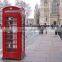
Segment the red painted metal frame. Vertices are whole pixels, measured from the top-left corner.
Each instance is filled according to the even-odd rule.
[[[23,26],[22,23],[23,21],[22,20],[23,16],[22,12],[23,12],[22,7],[21,9],[17,7],[11,6],[3,8],[2,20],[2,24],[3,32],[2,31],[3,36],[2,34],[3,38],[2,41],[3,39],[2,45],[3,43],[3,59],[20,59],[25,55],[25,43],[24,41],[24,45],[21,44],[23,43],[22,39],[23,41],[22,34],[23,34],[22,30]],[[17,48],[13,51],[15,52],[9,52],[7,51],[6,42],[7,42],[6,39],[7,35],[5,34],[7,34],[5,30],[6,26],[6,17],[10,17],[10,16],[18,19],[17,20],[16,23],[17,21],[17,41],[16,39],[17,43]],[[12,11],[17,11],[15,12],[10,12]],[[21,46],[24,46],[24,49],[23,47]],[[19,13],[19,11],[20,11],[20,12]],[[24,32],[24,34],[25,34],[25,33]]]

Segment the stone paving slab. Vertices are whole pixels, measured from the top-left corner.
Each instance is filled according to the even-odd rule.
[[[23,60],[17,61],[16,60],[0,60],[0,62],[62,62],[62,41],[58,35],[54,35],[53,33],[55,32],[52,32],[51,34],[43,34],[43,35],[40,34],[40,35],[38,35],[33,38],[32,38],[32,40],[31,40],[33,43],[29,45],[26,47],[26,57]],[[50,33],[50,32],[49,32]],[[34,42],[33,41],[34,41]]]

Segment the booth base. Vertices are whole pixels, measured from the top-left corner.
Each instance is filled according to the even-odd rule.
[[[19,58],[11,58],[7,57],[7,58],[2,57],[3,60],[20,60],[24,59],[26,55],[24,54]]]

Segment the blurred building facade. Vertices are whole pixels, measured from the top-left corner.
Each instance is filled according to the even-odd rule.
[[[40,10],[40,15],[39,20],[39,24],[42,25],[44,24],[44,0],[39,1],[41,2],[40,7],[41,5]]]
[[[60,25],[62,25],[62,0],[60,0],[60,5],[59,10],[60,10],[59,12],[60,16],[59,14],[60,18]]]
[[[40,25],[44,25],[46,23],[48,25],[50,25],[54,24],[58,25],[62,24],[62,7],[61,9],[62,5],[62,1],[60,0],[40,0],[41,2],[40,15],[39,21]]]
[[[53,7],[51,7],[50,20],[50,24],[53,24],[60,25],[60,0],[52,0],[51,5]]]
[[[50,15],[49,11],[50,13],[49,8],[49,0],[44,0],[44,24],[45,22],[48,26],[49,24],[49,20],[50,22],[49,18],[50,18],[49,15],[50,17],[49,13]]]
[[[49,0],[41,0],[41,4],[40,11],[40,21],[39,19],[40,25],[44,25],[46,23],[48,26],[50,23],[50,7],[49,2],[50,4]]]
[[[39,10],[38,4],[35,5],[34,16],[34,25],[38,26],[39,24],[40,12],[40,8]]]

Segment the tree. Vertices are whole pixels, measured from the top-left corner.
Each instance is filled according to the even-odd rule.
[[[25,3],[27,2],[21,1],[16,0],[16,6],[21,8],[22,6],[24,8],[25,12],[25,25],[28,25],[28,18],[30,14],[31,9],[30,8],[29,4]]]
[[[3,7],[8,6],[10,6],[9,2],[7,1],[9,0],[4,0],[3,3]]]
[[[25,15],[28,17],[30,13],[30,8],[29,4],[25,3],[27,2],[21,1],[16,0],[16,6],[21,7],[23,7],[25,11]]]
[[[2,3],[0,0],[0,23],[2,23],[2,9],[7,6],[10,6],[9,2],[6,0],[3,1]]]

